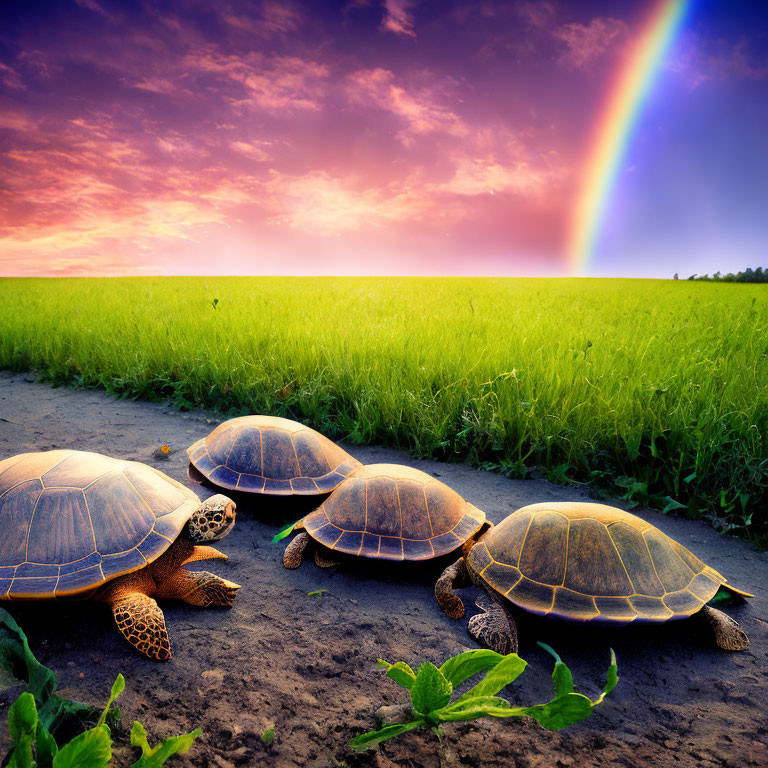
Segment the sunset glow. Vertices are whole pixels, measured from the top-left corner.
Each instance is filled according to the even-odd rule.
[[[312,3],[290,0],[132,3],[114,0],[54,0],[37,4],[5,4],[0,14],[0,276],[267,274],[622,275],[655,276],[742,268],[762,258],[768,227],[766,216],[768,43],[757,35],[764,10],[716,11],[687,0],[615,3],[376,0]]]

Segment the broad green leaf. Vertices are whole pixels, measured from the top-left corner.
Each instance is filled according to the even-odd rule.
[[[613,690],[618,682],[617,665],[616,657],[613,649],[610,649],[610,665],[607,674],[607,679],[602,694],[593,703],[595,706],[604,700],[605,696]]]
[[[30,649],[25,634],[7,611],[0,607],[0,665],[14,678],[13,683],[26,682],[30,693],[34,696],[38,711],[38,719],[49,732],[53,733],[66,719],[78,724],[84,721],[95,720],[99,710],[92,706],[68,700],[54,694],[58,682],[53,671],[38,662]],[[108,718],[114,722],[119,722],[119,714],[114,709]]]
[[[295,526],[303,520],[303,518],[282,528],[272,539],[272,543],[276,543],[285,538],[289,536],[293,530]]]
[[[149,745],[145,728],[136,720],[132,728],[130,737],[132,746],[140,747],[142,751],[141,757],[130,768],[159,768],[173,755],[186,753],[195,741],[203,732],[199,729],[179,736],[167,738],[152,749]]]
[[[387,670],[386,674],[391,679],[395,681],[398,685],[407,689],[411,688],[416,678],[416,674],[408,664],[402,661],[391,664],[382,659],[378,659],[377,664]]]
[[[64,723],[70,723],[74,726],[80,726],[84,722],[92,722],[97,720],[101,710],[94,706],[70,700],[54,694],[38,709],[39,721],[53,734]],[[106,723],[112,728],[120,723],[119,710],[116,706],[108,712]]]
[[[545,704],[521,709],[522,713],[535,719],[543,727],[548,730],[558,730],[574,724],[588,717],[591,712],[593,705],[592,701],[582,694],[571,692],[558,697]]]
[[[538,641],[538,645],[553,656],[556,662],[553,671],[552,677],[555,688],[556,694],[558,696],[564,695],[573,691],[574,689],[572,674],[569,669],[554,650],[548,645]]]
[[[491,650],[474,650],[459,654],[447,660],[439,669],[455,688],[473,675],[479,672],[493,668],[505,657]]]
[[[122,674],[119,672],[112,686],[110,696],[108,701],[98,720],[97,726],[102,726],[105,722],[112,703],[121,695],[125,688],[125,681]]]
[[[28,683],[29,691],[35,698],[38,705],[44,704],[56,688],[57,683],[55,674],[48,668],[38,662],[30,650],[26,636],[10,614],[0,607],[0,663],[4,668],[8,669],[15,678]]]
[[[352,739],[349,744],[352,749],[361,750],[372,747],[381,742],[404,733],[426,725],[426,721],[422,719],[418,719],[408,723],[389,725],[379,730],[362,734]]]
[[[525,670],[527,663],[516,654],[507,654],[493,668],[489,670],[484,678],[476,685],[461,696],[457,701],[462,701],[477,697],[493,696],[516,679]]]
[[[38,720],[34,697],[26,691],[9,707],[8,718],[9,732],[15,743],[9,761],[9,766],[16,768],[33,768],[34,764],[33,759],[32,747]]]
[[[433,717],[441,721],[452,721],[467,720],[485,716],[502,717],[509,717],[519,713],[520,708],[513,708],[507,700],[496,696],[480,696],[463,700],[461,699],[443,708],[432,713]]]
[[[38,768],[52,768],[53,760],[58,752],[58,748],[55,740],[41,722],[38,722],[36,734],[36,755]]]
[[[427,714],[432,711],[444,707],[450,700],[453,687],[440,670],[433,664],[425,661],[418,669],[415,680],[410,689],[412,703],[415,710],[420,713]]]
[[[112,757],[110,732],[106,725],[100,725],[77,736],[71,741],[60,749],[53,760],[53,768],[106,768]]]
[[[23,692],[10,707],[8,713],[8,724],[11,737],[17,742],[25,737],[34,738],[36,730],[38,719],[37,711],[34,698],[29,692]]]
[[[141,748],[143,757],[151,754],[152,750],[148,744],[147,733],[143,725],[138,721],[134,721],[130,735],[130,742],[132,746]]]

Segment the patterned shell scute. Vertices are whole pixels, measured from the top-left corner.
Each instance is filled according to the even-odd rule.
[[[320,507],[305,518],[303,524],[306,531],[321,544],[341,552],[373,558],[397,560],[425,560],[453,551],[469,539],[486,522],[484,513],[467,502],[457,493],[441,482],[421,471],[402,465],[379,464],[364,466],[354,470]]]
[[[42,599],[75,595],[86,592],[117,576],[137,570],[160,556],[176,538],[199,504],[197,496],[171,478],[146,465],[82,451],[58,450],[18,455],[0,462],[0,524],[3,534],[0,544],[0,599]]]
[[[594,620],[621,623],[633,621],[660,621],[692,615],[711,599],[727,579],[703,563],[684,547],[641,518],[614,507],[590,503],[552,502],[526,506],[513,513],[487,533],[469,553],[466,564],[481,580],[519,606],[534,613],[582,621]]]
[[[304,495],[328,493],[338,486],[353,469],[362,465],[333,442],[314,430],[300,423],[279,417],[255,415],[230,419],[215,428],[211,434],[192,445],[187,451],[191,464],[210,481],[223,488],[248,492],[281,495]]]

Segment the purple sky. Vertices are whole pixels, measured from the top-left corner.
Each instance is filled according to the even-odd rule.
[[[245,274],[416,274],[569,275],[565,249],[588,146],[619,69],[648,16],[649,2],[469,2],[398,0],[210,2],[59,0],[52,2],[4,2],[0,14],[0,275]],[[761,4],[693,3],[681,33],[666,57],[635,127],[596,246],[590,274],[660,277],[768,266],[768,9]]]

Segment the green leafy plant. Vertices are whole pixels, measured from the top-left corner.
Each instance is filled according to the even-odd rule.
[[[6,610],[0,608],[0,667],[5,673],[5,687],[25,682],[28,687],[8,709],[9,732],[13,742],[1,764],[9,768],[106,768],[112,759],[112,730],[120,725],[120,709],[112,706],[125,688],[124,677],[119,673],[112,687],[109,699],[103,710],[56,695],[57,680],[54,672],[40,663],[31,651],[25,634]],[[201,733],[200,729],[175,737],[167,738],[153,748],[149,745],[144,727],[136,720],[130,733],[131,745],[141,749],[142,755],[130,768],[159,768],[174,754],[185,753]],[[97,725],[80,733],[62,746],[58,746],[55,734],[64,727],[81,730],[86,723],[95,721]]]
[[[600,696],[594,700],[574,691],[572,674],[560,657],[547,645],[540,643],[541,647],[554,656],[555,664],[552,676],[555,688],[555,697],[547,703],[528,707],[513,707],[507,700],[496,695],[507,685],[513,682],[525,670],[527,663],[516,654],[501,655],[491,650],[473,650],[450,658],[439,668],[429,662],[423,662],[416,673],[406,662],[400,661],[393,664],[379,659],[378,664],[386,670],[386,675],[398,684],[411,692],[412,719],[406,722],[387,725],[378,730],[362,734],[349,741],[352,749],[366,749],[406,732],[419,728],[431,728],[440,739],[440,723],[475,719],[481,717],[532,717],[543,727],[549,730],[559,730],[585,719],[615,686],[618,681],[616,658],[612,650],[606,683]],[[486,673],[483,679],[456,699],[451,701],[454,689],[473,676],[482,672]]]
[[[38,721],[43,728],[54,735],[60,727],[71,728],[79,728],[85,723],[95,721],[99,715],[99,709],[90,705],[63,698],[55,693],[58,683],[54,672],[39,662],[31,651],[25,634],[7,611],[0,609],[0,671],[5,680],[0,689],[25,682],[36,706]],[[114,708],[109,711],[107,724],[113,727],[119,722],[119,709]]]
[[[112,746],[111,729],[106,723],[112,705],[125,688],[125,680],[119,673],[112,687],[109,699],[98,720],[96,726],[81,733],[59,748],[54,738],[39,719],[34,696],[28,692],[22,693],[9,709],[8,718],[9,730],[13,743],[7,764],[8,768],[107,768],[112,758]],[[149,745],[144,727],[136,720],[131,731],[131,744],[143,750],[141,756],[130,768],[159,768],[173,755],[186,752],[201,733],[199,729],[187,734],[168,738],[152,749]]]

